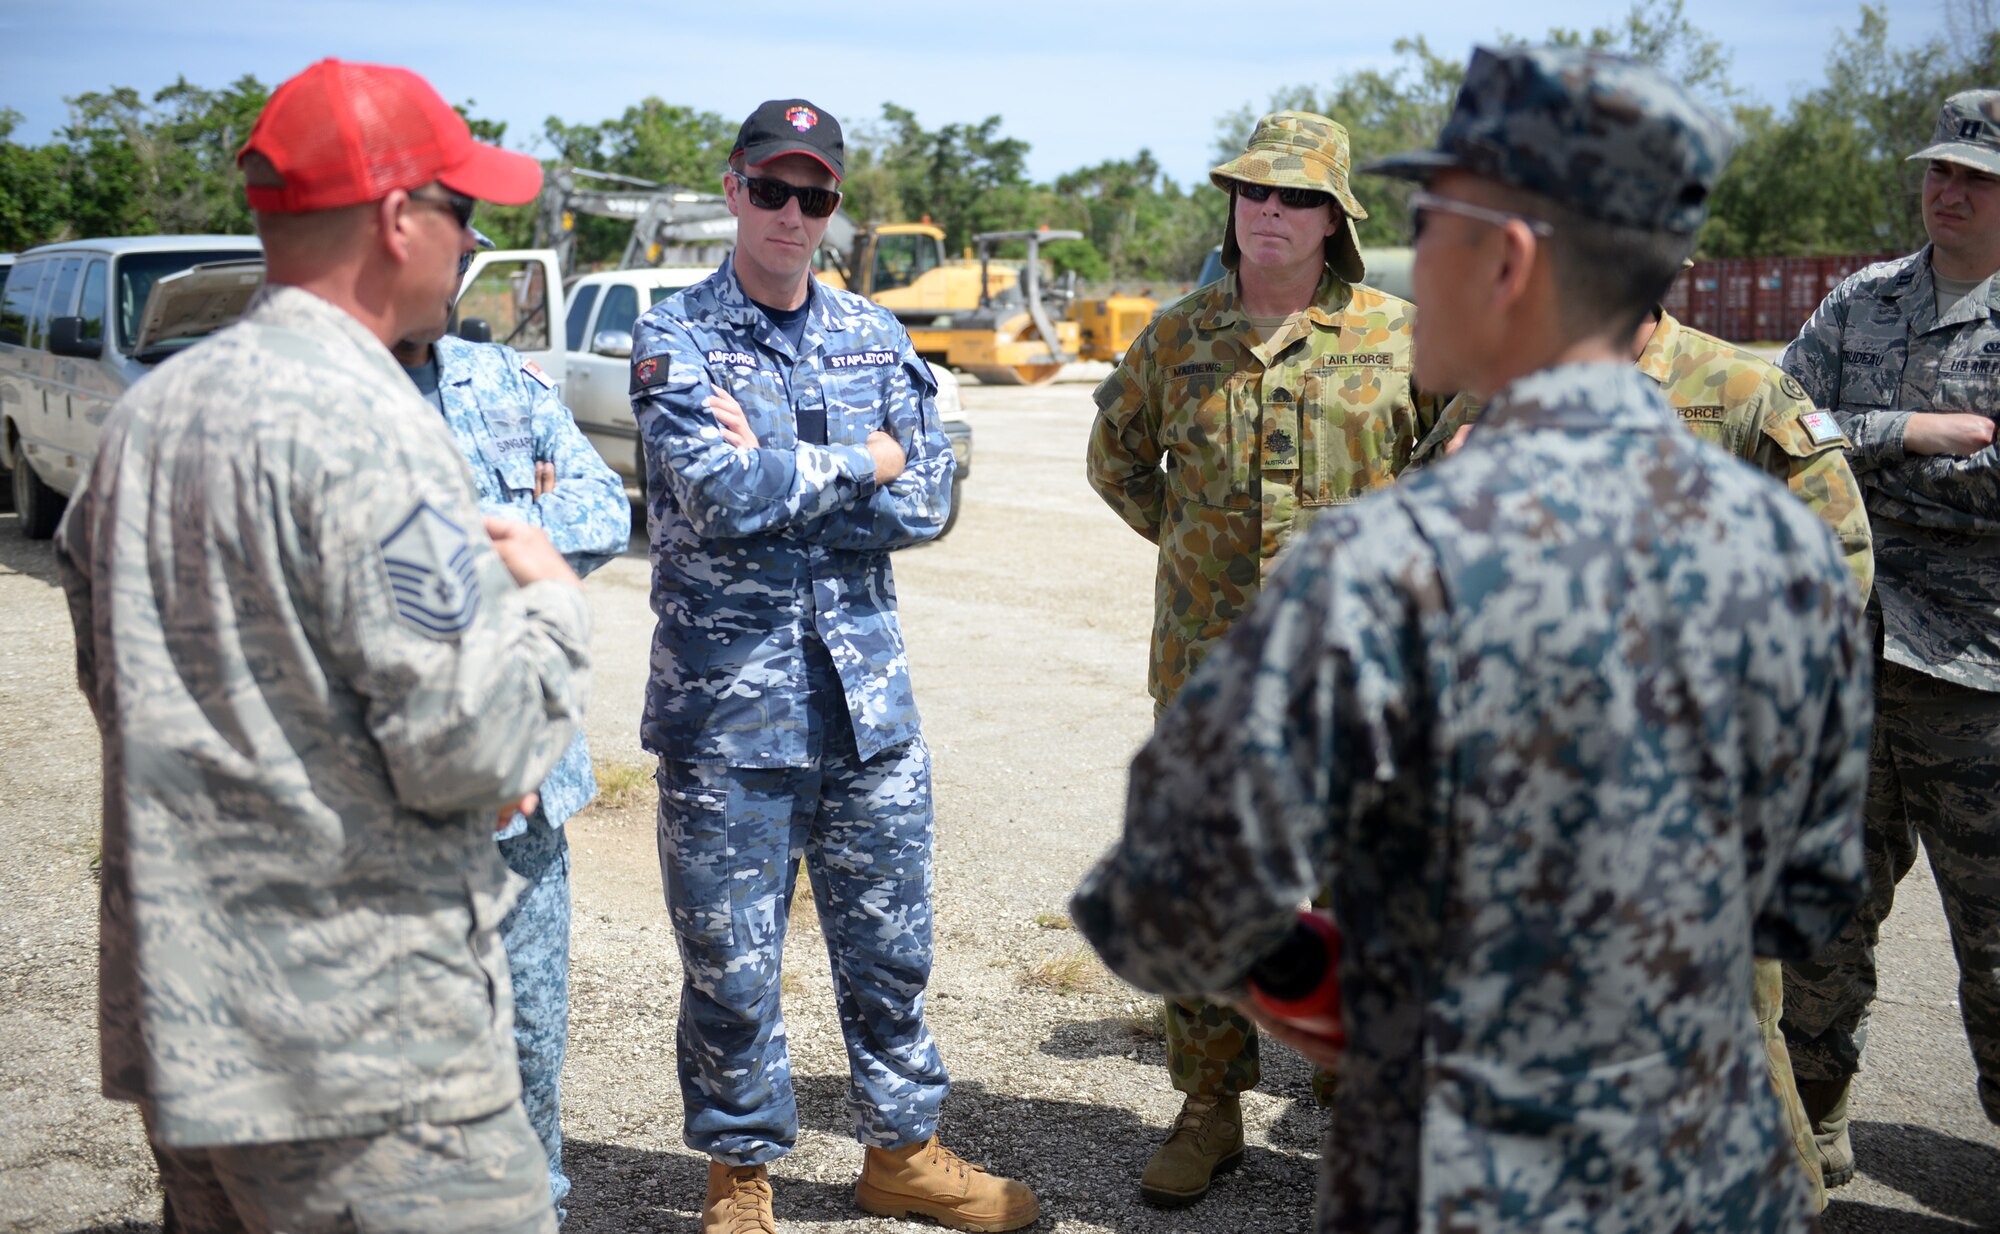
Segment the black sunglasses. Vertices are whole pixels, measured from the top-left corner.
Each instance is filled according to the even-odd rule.
[[[771,211],[781,210],[789,199],[797,198],[802,216],[816,219],[828,217],[836,211],[842,199],[841,191],[826,188],[799,186],[774,178],[748,176],[739,172],[731,172],[744,185],[750,202],[761,209]]]
[[[1237,181],[1237,192],[1246,199],[1256,203],[1265,202],[1275,191],[1281,204],[1288,209],[1303,210],[1331,204],[1333,200],[1330,194],[1323,191],[1292,187],[1276,187],[1242,181]]]
[[[477,202],[475,199],[447,189],[443,197],[424,196],[414,192],[409,195],[411,200],[446,209],[454,218],[461,229],[469,228]]]

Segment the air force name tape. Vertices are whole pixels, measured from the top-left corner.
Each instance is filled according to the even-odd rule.
[[[421,499],[397,529],[379,543],[398,617],[421,634],[442,641],[452,641],[472,623],[479,610],[481,594],[468,533]]]
[[[897,354],[894,350],[879,349],[826,356],[826,363],[829,368],[838,369],[867,366],[884,366],[892,364],[897,360]]]
[[[759,363],[754,355],[740,350],[712,349],[705,353],[705,359],[708,364],[729,364],[754,367]]]

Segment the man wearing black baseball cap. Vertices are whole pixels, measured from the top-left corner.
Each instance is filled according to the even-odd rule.
[[[950,1081],[921,1009],[931,965],[932,784],[896,608],[888,552],[935,537],[947,513],[954,461],[936,415],[934,378],[892,313],[811,278],[811,259],[838,204],[844,152],[838,122],[803,98],[765,102],[741,126],[723,186],[739,228],[735,252],[712,277],[657,304],[634,325],[632,396],[646,460],[657,625],[642,740],[659,757],[661,869],[683,963],[679,1064],[687,1144],[711,1158],[702,1234],[775,1232],[768,1164],[791,1150],[798,1124],[780,1005],[779,966],[800,856],[805,860],[829,953],[851,1075],[848,1103],[855,1137],[867,1147],[856,1202],[877,1215],[924,1214],[958,1230],[1003,1231],[1033,1223],[1039,1210],[1027,1186],[982,1172],[939,1144],[935,1130]]]

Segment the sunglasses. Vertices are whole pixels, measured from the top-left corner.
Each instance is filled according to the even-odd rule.
[[[1237,181],[1237,191],[1240,196],[1254,203],[1263,203],[1275,192],[1281,205],[1288,209],[1303,210],[1334,203],[1332,196],[1328,192],[1294,187],[1276,187],[1242,181]]]
[[[1450,213],[1495,226],[1516,222],[1524,224],[1532,234],[1545,239],[1554,234],[1554,228],[1547,221],[1516,213],[1494,210],[1419,190],[1410,195],[1412,243],[1421,235],[1429,212]]]
[[[452,215],[461,229],[469,228],[477,200],[446,189],[444,197],[425,196],[414,192],[410,194],[410,200],[446,210]]]
[[[752,204],[763,210],[774,211],[783,209],[787,201],[796,197],[802,216],[817,219],[831,216],[842,202],[841,191],[826,188],[799,186],[774,178],[748,176],[738,172],[730,172],[745,187],[747,195]]]

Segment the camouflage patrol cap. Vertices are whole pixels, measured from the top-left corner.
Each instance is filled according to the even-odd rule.
[[[1910,156],[1908,161],[1943,160],[1958,163],[1991,175],[2000,175],[2000,89],[1974,89],[1960,92],[1949,97],[1941,108],[1933,135],[1933,144]]]
[[[1348,182],[1350,163],[1348,135],[1344,127],[1327,117],[1303,111],[1281,111],[1265,115],[1258,120],[1244,153],[1210,171],[1214,186],[1233,194],[1233,183],[1241,181],[1270,186],[1303,188],[1331,194],[1346,219],[1326,243],[1327,262],[1342,279],[1358,283],[1365,274],[1353,221],[1369,216],[1352,194]],[[1233,208],[1225,230],[1222,257],[1224,266],[1236,270],[1241,253],[1234,236]]]
[[[1736,141],[1732,128],[1659,70],[1624,57],[1578,48],[1475,48],[1453,108],[1434,149],[1395,155],[1362,169],[1368,173],[1424,181],[1445,170],[1459,170],[1549,198],[1585,217],[1644,230],[1691,236],[1706,218],[1708,199]]]

